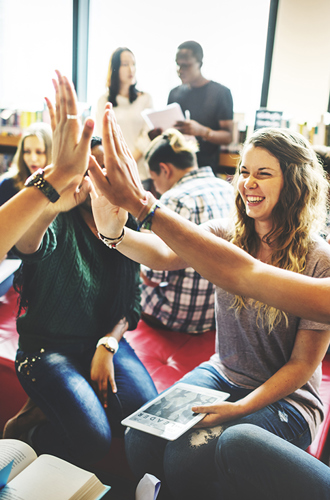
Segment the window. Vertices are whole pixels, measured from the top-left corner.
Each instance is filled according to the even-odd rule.
[[[43,109],[44,105],[43,96],[54,96],[51,80],[55,75],[54,70],[59,69],[71,78],[72,62],[72,2],[67,0],[0,0],[0,108],[6,108],[19,109],[31,111]]]
[[[166,105],[169,90],[181,82],[176,74],[175,55],[178,44],[188,40],[197,40],[204,48],[204,58],[203,73],[205,77],[219,82],[229,87],[233,95],[235,112],[251,115],[251,122],[254,121],[255,110],[259,108],[263,75],[270,0],[217,0],[206,0],[202,3],[194,0],[188,3],[175,0],[169,0],[165,3],[153,0],[117,2],[112,2],[101,0],[90,0],[90,19],[88,77],[88,102],[93,105],[105,90],[105,83],[110,54],[119,46],[128,46],[136,56],[138,88],[152,94],[155,109]]]

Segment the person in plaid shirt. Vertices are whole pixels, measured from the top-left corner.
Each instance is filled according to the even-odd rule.
[[[228,217],[234,201],[233,190],[229,183],[216,177],[210,167],[198,168],[196,156],[197,147],[195,142],[187,139],[178,130],[170,129],[152,141],[146,155],[146,159],[155,188],[161,195],[160,201],[166,206],[192,222],[200,224],[211,219]],[[153,326],[162,327],[176,331],[197,334],[215,328],[214,311],[214,286],[191,268],[174,271],[155,271],[142,266],[142,274],[143,278],[141,302],[142,308],[142,317],[145,321]]]

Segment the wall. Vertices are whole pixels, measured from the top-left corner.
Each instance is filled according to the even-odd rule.
[[[299,123],[307,121],[309,126],[314,126],[320,119],[321,115],[327,111],[329,97],[330,75],[330,0],[280,0],[278,14],[272,67],[268,103],[268,110],[283,110],[288,117]]]

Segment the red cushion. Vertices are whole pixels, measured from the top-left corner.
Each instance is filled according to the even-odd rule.
[[[324,405],[324,410],[325,418],[321,424],[316,437],[313,442],[308,449],[308,452],[314,456],[319,459],[324,459],[327,457],[322,457],[327,439],[329,435],[330,421],[330,354],[327,354],[324,359],[322,365],[322,382],[320,388],[320,396],[322,401]]]
[[[154,381],[158,391],[160,392],[172,385],[186,373],[191,370],[202,362],[208,360],[214,352],[215,346],[215,331],[209,331],[199,335],[192,335],[160,329],[156,329],[148,325],[141,319],[136,330],[132,331],[126,332],[125,336],[136,353],[146,367]]]
[[[136,330],[126,333],[126,337],[150,373],[159,392],[170,386],[186,373],[202,362],[208,360],[214,352],[214,344],[215,332],[212,331],[196,336],[152,328],[141,320],[138,325]],[[17,379],[14,367],[14,362],[18,339],[16,328],[17,294],[12,287],[0,301],[0,432],[6,421],[16,413],[24,403],[27,397]],[[325,418],[321,425],[316,438],[308,450],[314,456],[321,459],[329,432],[330,424],[330,354],[327,354],[323,362],[323,375],[320,390],[321,398],[324,404]]]

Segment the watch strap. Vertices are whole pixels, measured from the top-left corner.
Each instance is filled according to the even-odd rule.
[[[53,186],[44,178],[44,170],[40,168],[30,176],[28,178],[25,183],[25,187],[37,187],[48,199],[51,203],[55,203],[60,197],[60,196]]]
[[[109,336],[105,336],[98,340],[96,347],[97,348],[101,345],[102,345],[110,352],[114,354],[117,352],[119,347],[117,339],[116,339],[113,337]]]

